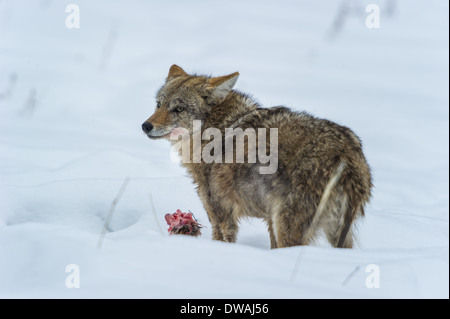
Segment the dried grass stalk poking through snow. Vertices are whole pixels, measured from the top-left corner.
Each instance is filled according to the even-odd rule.
[[[114,210],[117,204],[124,192],[127,185],[128,185],[130,178],[126,177],[118,193],[113,201],[112,200],[111,206],[102,231],[101,235],[100,235],[97,247],[99,249],[101,249],[104,238],[109,227],[110,221],[111,221]]]
[[[149,199],[151,204],[153,216],[154,216],[155,222],[158,226],[159,232],[160,230],[161,235],[164,235],[164,233],[160,224],[159,223],[158,218],[156,212],[156,211],[151,193],[149,195]]]

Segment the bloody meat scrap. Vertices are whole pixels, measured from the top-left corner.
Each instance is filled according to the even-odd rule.
[[[185,213],[178,209],[175,213],[171,214],[166,214],[165,217],[166,221],[169,226],[168,231],[170,235],[175,234],[189,235],[193,236],[197,236],[201,235],[201,231],[199,230],[203,227],[195,220],[192,213]]]

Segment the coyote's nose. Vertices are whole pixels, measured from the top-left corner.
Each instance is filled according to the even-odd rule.
[[[142,129],[147,135],[151,130],[152,132],[153,126],[152,124],[148,122],[144,122],[142,125]]]

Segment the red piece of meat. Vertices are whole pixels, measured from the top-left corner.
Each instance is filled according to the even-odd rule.
[[[201,235],[200,228],[202,227],[193,217],[192,213],[185,213],[178,209],[175,213],[171,214],[166,214],[165,217],[166,221],[169,226],[168,230],[169,234],[181,234],[195,236]]]

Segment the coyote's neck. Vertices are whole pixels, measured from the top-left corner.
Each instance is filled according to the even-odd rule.
[[[255,111],[259,106],[259,105],[254,99],[247,95],[243,93],[236,91],[231,91],[227,98],[220,104],[213,107],[212,111],[209,115],[205,122],[205,127],[203,128],[214,127],[220,129],[229,127],[233,127],[235,122],[241,119],[246,115]]]

